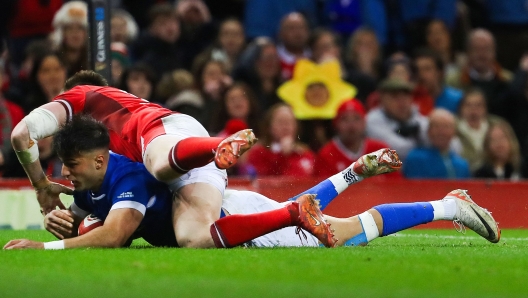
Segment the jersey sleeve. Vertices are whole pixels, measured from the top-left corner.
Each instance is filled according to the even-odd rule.
[[[114,185],[110,194],[112,202],[111,210],[127,208],[135,209],[145,215],[146,210],[149,199],[149,193],[146,187],[147,184],[144,177],[138,174],[131,174],[122,178]]]
[[[52,100],[59,103],[67,110],[67,117],[68,121],[71,120],[72,116],[79,113],[83,111],[86,99],[86,93],[83,86],[77,86],[65,92],[60,94]]]

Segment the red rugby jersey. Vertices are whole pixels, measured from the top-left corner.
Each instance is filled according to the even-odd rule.
[[[147,144],[155,137],[165,133],[163,126],[160,119],[174,113],[167,109],[119,89],[111,87],[103,87],[97,86],[81,85],[73,88],[57,96],[54,100],[64,106],[68,115],[68,121],[75,114],[84,113],[88,114],[105,124],[109,130],[110,136],[110,148],[113,152],[124,155],[135,161],[142,162],[142,151]]]

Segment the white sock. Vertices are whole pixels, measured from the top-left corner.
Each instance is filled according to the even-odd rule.
[[[453,220],[457,210],[456,203],[454,199],[445,199],[441,200],[428,202],[433,206],[434,212],[434,216],[433,221],[440,220]]]
[[[353,166],[355,162],[354,163],[339,173],[336,174],[328,178],[334,185],[337,192],[339,194],[345,190],[348,186],[354,184],[363,180],[363,178],[356,174],[353,170]]]

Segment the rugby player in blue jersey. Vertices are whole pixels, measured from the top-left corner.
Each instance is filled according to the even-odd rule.
[[[132,239],[141,237],[154,246],[178,247],[177,236],[174,232],[172,195],[167,186],[157,180],[145,169],[144,165],[108,151],[108,132],[104,125],[86,116],[76,116],[55,135],[54,144],[58,154],[64,163],[63,174],[75,186],[74,202],[68,210],[54,210],[45,217],[45,228],[61,240],[43,243],[24,239],[13,240],[5,245],[5,249],[33,248],[58,249],[80,247],[126,247]],[[323,215],[311,205],[316,196],[323,209],[340,193],[350,185],[370,176],[395,170],[401,165],[394,151],[384,149],[362,157],[348,169],[329,178],[287,202],[278,203],[252,191],[226,190],[222,206],[223,216],[240,216],[246,214],[261,213],[297,204],[299,211],[291,216],[303,217],[314,225],[326,221],[332,225],[336,240],[335,245],[364,245],[378,237],[388,235],[421,224],[437,220],[454,220],[462,226],[466,226],[491,242],[496,243],[500,238],[500,230],[489,212],[475,204],[464,190],[454,190],[441,200],[428,202],[389,204],[379,205],[359,215],[348,218],[339,218]],[[284,246],[320,246],[318,239],[297,226],[276,230],[248,242],[244,245],[261,247]],[[77,227],[81,220],[90,213],[103,220],[104,225],[76,238]]]

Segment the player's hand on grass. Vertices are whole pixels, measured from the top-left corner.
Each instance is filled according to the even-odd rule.
[[[61,184],[52,182],[48,182],[45,186],[36,188],[37,199],[41,208],[41,212],[45,215],[59,207],[59,209],[66,209],[58,196],[62,193],[69,195],[73,195],[73,190]]]
[[[60,239],[70,238],[75,236],[73,228],[74,219],[71,210],[53,210],[45,216],[44,221],[44,225],[45,229]]]
[[[30,248],[35,249],[44,249],[44,243],[42,242],[33,241],[26,239],[15,239],[17,240],[12,240],[7,243],[3,248],[4,249],[26,249]]]

